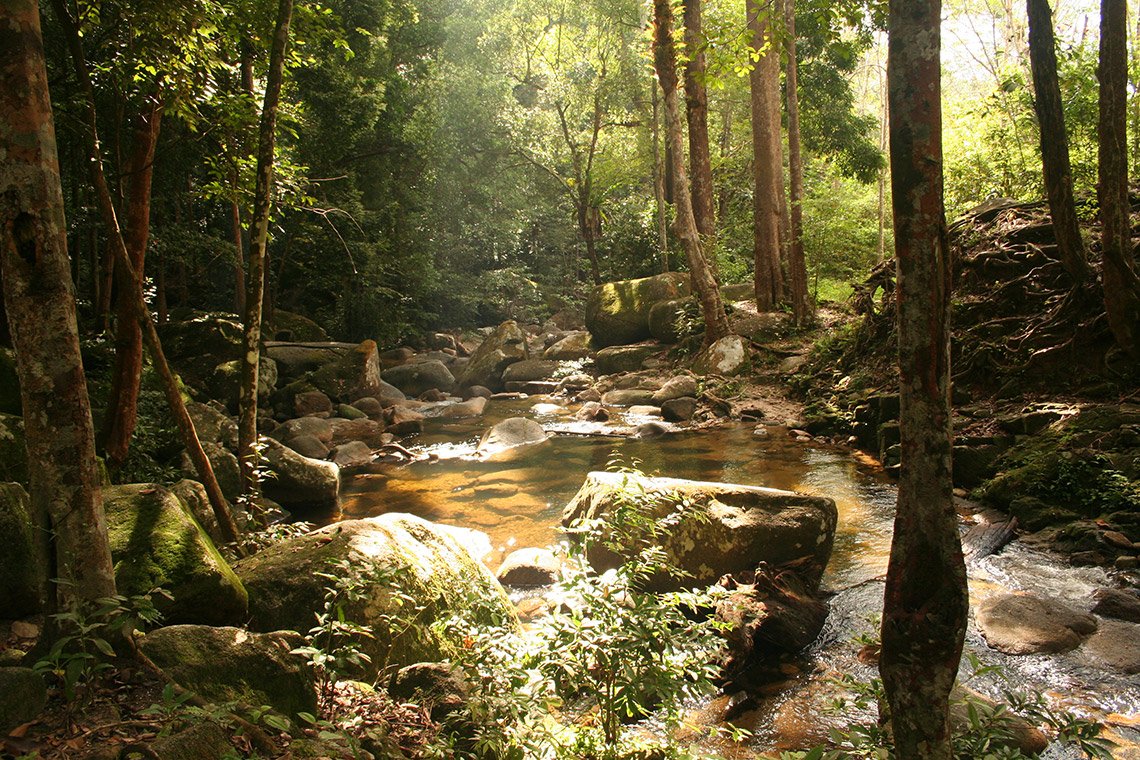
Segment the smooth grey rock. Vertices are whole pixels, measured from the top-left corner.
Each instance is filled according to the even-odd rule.
[[[497,572],[496,576],[501,583],[508,586],[522,587],[548,585],[557,581],[560,576],[561,568],[559,560],[550,549],[531,547],[516,550],[507,555]]]
[[[264,453],[267,459],[267,467],[275,476],[264,481],[262,485],[265,495],[287,508],[298,507],[326,507],[336,505],[339,494],[340,479],[338,466],[334,463],[305,457],[273,439],[266,437]]]
[[[679,375],[671,378],[664,383],[661,388],[654,392],[651,399],[653,403],[660,405],[672,399],[697,396],[699,389],[699,383],[696,377],[688,375]]]
[[[526,418],[514,417],[499,423],[488,430],[483,435],[477,448],[477,452],[484,455],[494,454],[509,449],[524,445],[544,442],[549,436],[537,422]]]
[[[1097,630],[1097,621],[1093,616],[1079,612],[1057,601],[1026,594],[1002,594],[988,598],[976,606],[975,616],[978,626],[990,647],[1007,654],[1018,655],[1067,652],[1079,646],[1085,637]]]

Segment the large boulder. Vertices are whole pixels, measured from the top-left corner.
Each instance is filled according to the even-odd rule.
[[[37,533],[30,510],[29,496],[18,483],[0,483],[0,537],[0,577],[5,580],[0,585],[0,609],[5,618],[19,618],[41,611],[46,597],[48,570],[47,541],[37,541]]]
[[[221,625],[239,622],[245,617],[247,606],[246,592],[238,578],[185,506],[169,489],[157,484],[132,484],[103,488],[103,497],[117,588],[123,595],[138,595],[160,586],[172,595],[173,601],[155,600],[168,622]]]
[[[325,508],[335,506],[339,497],[340,481],[339,467],[335,463],[308,458],[272,438],[263,438],[262,442],[268,470],[272,474],[261,484],[265,495],[285,507]]]
[[[242,361],[232,360],[217,365],[205,380],[205,389],[210,398],[220,401],[231,409],[237,409],[242,379]],[[258,401],[263,404],[267,403],[270,395],[276,387],[278,372],[276,363],[268,356],[263,355],[259,356],[258,384]]]
[[[797,561],[797,569],[809,590],[815,590],[830,557],[837,520],[837,509],[832,499],[765,488],[732,484],[649,477],[638,473],[590,472],[584,484],[564,509],[562,523],[568,527],[582,519],[610,520],[619,508],[638,500],[661,519],[680,510],[678,523],[661,541],[670,560],[689,575],[684,580],[658,576],[652,585],[658,589],[706,586],[725,575],[755,569],[762,562],[774,567]],[[586,556],[599,572],[622,563],[622,556],[594,541]]]
[[[648,321],[650,334],[659,341],[670,344],[677,343],[689,336],[700,334],[703,324],[700,320],[701,315],[699,302],[693,297],[663,301],[654,304],[649,313]]]
[[[47,705],[48,699],[47,685],[42,675],[30,668],[20,667],[0,667],[0,735],[8,735],[9,731],[35,719]]]
[[[212,406],[196,402],[190,402],[185,405],[200,441],[219,444],[232,449],[237,448],[238,436],[238,427],[236,422],[226,414]]]
[[[757,343],[767,343],[779,340],[787,336],[794,325],[792,315],[781,312],[769,312],[757,313],[742,309],[729,314],[729,323],[733,332]]]
[[[607,283],[595,287],[588,297],[585,310],[585,323],[596,344],[602,347],[633,343],[651,337],[649,326],[649,313],[655,303],[682,298],[690,294],[690,277],[686,274],[672,272],[645,278]]]
[[[455,378],[443,362],[437,360],[406,363],[384,370],[382,374],[383,380],[407,396],[416,397],[425,392],[434,389],[448,394],[455,388]]]
[[[241,491],[241,476],[239,463],[235,454],[220,444],[202,441],[201,446],[209,461],[215,477],[225,498],[232,503],[236,500]],[[200,479],[201,476],[188,452],[183,450],[180,461],[182,472],[192,479]]]
[[[321,342],[329,340],[325,330],[316,322],[302,315],[274,308],[273,317],[273,325],[278,333],[287,333],[290,341]]]
[[[548,359],[529,359],[511,364],[503,371],[502,378],[504,384],[511,382],[524,383],[539,380],[548,379],[554,376],[559,367],[559,362]]]
[[[486,386],[494,391],[501,391],[503,387],[502,374],[509,365],[530,358],[526,334],[515,320],[508,320],[499,325],[484,341],[473,354],[458,378],[458,387],[464,388],[476,385]]]
[[[1001,594],[989,598],[976,605],[975,618],[978,626],[990,647],[1007,654],[1016,655],[1066,652],[1076,648],[1097,629],[1097,619],[1091,615],[1077,611],[1057,601],[1027,594]]]
[[[731,334],[716,341],[699,353],[694,361],[693,370],[701,375],[715,374],[729,376],[737,375],[749,367],[751,359],[748,343],[739,335]]]
[[[335,400],[349,403],[363,397],[377,397],[381,388],[381,373],[378,348],[374,341],[366,340],[337,360],[321,367],[308,375],[308,382],[313,386]]]
[[[595,365],[599,374],[612,374],[622,372],[633,372],[641,370],[646,359],[663,349],[661,345],[629,345],[627,346],[611,346],[598,351],[595,357]]]
[[[175,625],[154,630],[139,639],[139,649],[176,683],[210,702],[237,702],[256,707],[267,705],[283,715],[294,717],[298,712],[317,713],[317,700],[314,672],[303,657],[290,652],[303,644],[303,639],[295,632],[254,633],[236,627],[213,627],[198,625]]]
[[[582,359],[591,356],[594,352],[594,347],[592,343],[592,337],[588,331],[577,331],[563,337],[543,351],[542,359],[561,361]]]
[[[466,626],[498,624],[517,626],[517,618],[510,600],[488,569],[453,537],[450,532],[410,514],[388,513],[378,517],[335,523],[305,535],[288,539],[238,563],[236,568],[251,594],[251,629],[264,631],[283,629],[307,630],[313,625],[314,613],[322,609],[328,581],[319,575],[330,571],[329,562],[348,561],[356,568],[372,563],[380,572],[366,583],[361,600],[347,605],[346,618],[373,628],[374,639],[364,641],[364,648],[372,659],[370,673],[384,667],[443,660],[463,645],[442,627],[431,624],[461,616]],[[415,627],[407,632],[390,630],[391,618],[414,617]],[[401,597],[411,598],[410,604],[424,609],[417,614]],[[400,593],[393,593],[393,584],[398,584]]]
[[[203,392],[209,377],[220,363],[241,359],[243,336],[243,327],[232,315],[212,314],[200,314],[181,321],[169,321],[157,326],[164,353],[169,362],[176,368],[184,382],[196,391]]]
[[[265,346],[265,354],[276,362],[281,380],[290,381],[297,379],[331,362],[338,360],[355,348],[357,344],[324,342],[267,342]]]
[[[653,393],[652,402],[656,404],[661,404],[670,400],[685,397],[696,397],[699,392],[699,381],[691,375],[677,375],[667,380],[662,387]]]

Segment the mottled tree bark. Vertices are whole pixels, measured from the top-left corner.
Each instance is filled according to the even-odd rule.
[[[669,250],[667,228],[667,216],[664,187],[664,165],[660,143],[659,114],[660,109],[656,83],[651,83],[652,124],[653,166],[653,177],[656,212],[657,229],[659,244],[659,272],[664,273],[669,271]]]
[[[753,195],[754,285],[758,311],[770,311],[779,303],[782,286],[782,272],[780,264],[780,198],[782,194],[782,161],[779,146],[780,125],[779,110],[779,55],[772,30],[771,7],[765,7],[757,0],[747,0],[746,7],[748,27],[752,34],[752,47],[760,56],[752,65],[750,79],[754,190]]]
[[[684,38],[688,59],[685,66],[684,85],[686,97],[686,115],[688,126],[690,195],[697,229],[702,236],[711,237],[715,232],[715,213],[707,119],[708,103],[706,87],[703,80],[706,69],[701,9],[701,0],[684,0],[683,18],[685,31]]]
[[[676,54],[672,34],[672,13],[669,0],[654,0],[654,63],[663,94],[666,138],[672,150],[670,154],[676,186],[674,197],[676,208],[674,231],[683,246],[689,266],[691,279],[700,301],[705,322],[704,347],[731,333],[717,281],[707,262],[693,215],[684,160],[682,125],[677,92]]]
[[[1057,71],[1057,65],[1051,12],[1047,0],[1026,0],[1029,25],[1029,51],[1035,94],[1035,110],[1039,121],[1043,176],[1051,211],[1052,224],[1063,266],[1076,283],[1084,282],[1088,278],[1089,269],[1075,207],[1066,128]]]
[[[1118,345],[1134,358],[1140,358],[1140,280],[1136,274],[1131,232],[1127,163],[1127,0],[1102,0],[1100,56],[1097,74],[1099,85],[1099,173],[1098,196],[1101,217],[1102,275],[1104,302],[1109,324]]]
[[[284,56],[288,39],[293,5],[292,0],[280,0],[275,29],[270,52],[270,62],[260,124],[256,188],[250,235],[249,268],[246,280],[246,302],[239,410],[239,444],[238,455],[242,476],[242,492],[247,496],[256,495],[258,487],[255,470],[257,463],[256,450],[259,371],[265,263],[269,219],[272,203],[276,119],[284,71]]]
[[[952,435],[949,400],[950,353],[949,348],[950,261],[943,204],[940,92],[940,0],[891,0],[889,18],[888,91],[891,127],[890,148],[897,266],[902,460],[893,540],[885,590],[880,671],[883,678],[899,760],[951,760],[952,754],[947,701],[958,670],[968,613],[966,575],[952,499],[951,458]]]
[[[45,576],[41,592],[50,608],[68,609],[81,599],[93,600],[116,593],[94,445],[94,434],[82,364],[75,311],[75,291],[70,276],[59,169],[37,3],[33,0],[3,0],[0,4],[0,129],[0,264],[7,317],[17,357],[29,463],[29,491],[43,558],[55,559],[49,575],[70,581],[51,594]]]
[[[107,402],[101,437],[108,467],[116,471],[125,461],[137,422],[137,402],[141,378],[143,351],[142,330],[133,317],[134,309],[129,297],[130,288],[120,284],[115,357],[110,395]],[[149,228],[154,155],[161,124],[162,105],[154,96],[137,118],[133,131],[133,141],[128,164],[128,196],[126,228],[122,237],[133,267],[138,276],[143,276]],[[118,269],[120,281],[124,274]]]
[[[789,189],[790,221],[788,255],[789,273],[793,314],[797,325],[803,326],[813,318],[813,309],[808,292],[808,282],[803,243],[802,203],[803,199],[803,171],[800,136],[794,0],[785,0],[784,7],[785,20],[787,61],[785,73],[789,162]]]

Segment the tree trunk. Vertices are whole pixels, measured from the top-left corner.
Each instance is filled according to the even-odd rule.
[[[1089,270],[1075,207],[1066,128],[1058,77],[1051,12],[1047,0],[1027,0],[1029,27],[1029,51],[1035,94],[1035,110],[1039,121],[1044,183],[1049,201],[1053,227],[1063,266],[1078,285],[1087,279]]]
[[[652,121],[653,169],[653,177],[659,245],[659,272],[664,273],[669,271],[669,249],[667,227],[667,217],[664,186],[664,165],[660,143],[659,114],[659,100],[656,83],[651,83]]]
[[[180,384],[166,362],[157,333],[146,306],[139,279],[130,261],[103,167],[99,145],[94,92],[80,35],[62,0],[52,0],[52,5],[69,46],[76,76],[83,98],[83,112],[86,146],[97,203],[107,233],[108,245],[115,257],[115,266],[124,272],[120,285],[126,285],[128,292],[122,297],[135,305],[134,317],[142,327],[144,340],[151,352],[153,364],[160,377],[165,397],[200,479],[204,486],[213,511],[226,541],[237,541],[237,528],[182,400]]]
[[[654,0],[654,64],[662,88],[665,116],[666,137],[670,146],[674,179],[676,183],[674,198],[676,209],[674,231],[683,246],[689,266],[692,282],[701,303],[705,326],[703,346],[707,346],[732,332],[727,319],[717,281],[706,260],[693,214],[684,162],[683,133],[677,91],[676,56],[672,33],[672,13],[669,0]]]
[[[576,214],[580,231],[586,246],[588,259],[590,263],[594,285],[602,285],[602,279],[596,249],[595,230],[591,219],[590,208],[588,200],[588,187],[582,184],[576,203],[577,210]]]
[[[6,157],[0,165],[0,266],[7,317],[16,353],[29,463],[29,492],[41,559],[55,562],[51,569],[46,565],[41,592],[50,609],[73,609],[78,599],[93,600],[116,593],[94,445],[94,435],[79,345],[74,288],[70,277],[61,183],[37,3],[33,0],[5,0],[0,6],[0,112],[0,153]],[[62,577],[70,585],[57,585],[55,597],[48,588],[47,577]]]
[[[143,346],[140,326],[132,317],[134,309],[129,296],[131,289],[120,282],[124,274],[119,270],[120,279],[116,347],[111,389],[106,409],[101,437],[108,467],[118,471],[126,459],[137,421],[137,402],[141,379]],[[154,154],[161,124],[162,106],[155,96],[138,116],[133,131],[133,142],[128,163],[128,199],[126,228],[124,232],[124,242],[134,270],[139,276],[143,276],[149,226]]]
[[[793,314],[797,325],[802,326],[809,322],[813,315],[812,305],[809,300],[807,274],[803,243],[802,203],[803,199],[803,172],[801,150],[798,99],[798,76],[796,56],[795,21],[794,0],[785,0],[784,10],[785,16],[787,62],[785,73],[789,161],[789,190],[790,220],[788,258]]]
[[[701,0],[683,0],[684,38],[688,59],[685,66],[684,83],[688,129],[691,203],[698,232],[707,238],[715,234],[715,211],[713,191],[707,117],[708,106],[707,91],[703,80],[706,68],[701,10]],[[715,262],[710,260],[710,265],[715,270]]]
[[[1140,281],[1136,275],[1131,233],[1129,197],[1128,192],[1126,114],[1127,103],[1126,0],[1102,0],[1100,55],[1097,75],[1100,86],[1099,99],[1099,176],[1098,195],[1102,227],[1102,276],[1105,307],[1109,324],[1118,345],[1134,358],[1140,358]]]
[[[272,201],[276,118],[283,77],[284,58],[293,6],[292,0],[280,0],[270,55],[270,62],[260,124],[257,170],[257,180],[250,236],[249,269],[246,280],[246,308],[244,318],[244,339],[239,407],[239,441],[238,458],[241,466],[243,495],[250,498],[258,493],[256,468],[257,412],[261,331],[264,287],[265,254],[268,238],[268,224]]]
[[[758,311],[772,311],[779,301],[782,286],[782,273],[780,265],[780,197],[782,193],[782,160],[777,148],[780,131],[779,108],[779,55],[773,39],[770,9],[764,8],[758,0],[747,0],[746,8],[753,49],[761,52],[750,72],[750,80],[754,186],[753,201],[754,283]]]
[[[943,204],[940,92],[940,0],[894,0],[890,3],[888,81],[891,129],[890,146],[897,266],[902,460],[893,540],[885,589],[880,670],[883,679],[899,760],[951,760],[952,754],[948,698],[957,673],[968,614],[966,575],[952,499],[949,340],[950,258]]]

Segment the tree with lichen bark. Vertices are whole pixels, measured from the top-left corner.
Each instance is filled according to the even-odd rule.
[[[260,123],[256,191],[250,230],[250,244],[244,318],[242,368],[239,402],[239,442],[238,455],[242,477],[242,493],[248,497],[256,494],[258,487],[256,476],[257,455],[256,450],[260,348],[264,294],[265,251],[268,240],[268,225],[272,202],[276,119],[284,71],[285,49],[288,41],[293,5],[292,0],[280,0],[270,55],[270,62]]]
[[[0,156],[0,264],[8,322],[16,353],[29,463],[29,491],[37,535],[44,544],[38,553],[50,562],[50,575],[68,581],[52,595],[44,575],[41,592],[50,609],[68,609],[81,599],[92,600],[114,594],[115,585],[94,446],[94,434],[80,352],[73,285],[70,276],[62,193],[37,3],[32,0],[2,0],[0,6]]]
[[[780,57],[774,31],[774,7],[757,0],[746,0],[747,23],[751,36],[750,98],[752,135],[754,288],[758,311],[771,311],[783,300],[783,275],[781,265],[781,199],[783,192],[779,77]]]
[[[891,127],[890,150],[897,278],[898,339],[899,348],[901,467],[894,531],[885,589],[880,666],[899,760],[949,760],[953,757],[949,719],[949,696],[957,674],[969,611],[965,569],[952,496],[951,458],[952,438],[949,398],[950,352],[949,342],[950,258],[943,204],[940,83],[940,0],[891,0],[889,18],[888,100]]]
[[[676,208],[674,230],[685,252],[694,289],[701,304],[705,324],[704,347],[732,333],[725,312],[719,286],[706,258],[694,218],[685,166],[682,127],[677,91],[678,85],[676,52],[672,33],[673,21],[669,0],[654,0],[654,27],[653,48],[655,69],[663,92],[666,138],[669,144],[675,185],[674,201]]]

